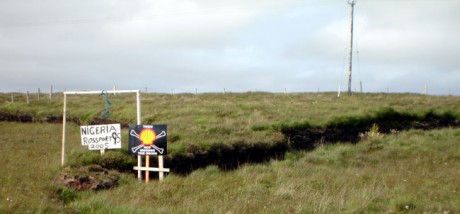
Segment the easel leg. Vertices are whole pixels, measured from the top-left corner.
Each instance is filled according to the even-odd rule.
[[[140,169],[142,166],[142,158],[139,154],[138,157],[138,180],[141,181],[142,179],[141,169]]]
[[[149,174],[150,172],[148,170],[145,170],[145,182],[146,184],[149,183]],[[145,156],[146,165],[145,163],[147,169],[151,166],[149,166],[150,159],[149,161],[150,157],[149,159],[150,156],[149,155]]]
[[[158,165],[160,166],[158,166],[160,170],[164,169],[163,166],[163,157],[164,156],[160,155],[158,157]],[[164,177],[164,173],[163,171],[159,171],[159,180],[162,181]]]

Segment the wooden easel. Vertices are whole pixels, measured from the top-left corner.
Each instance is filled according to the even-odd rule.
[[[138,165],[133,167],[133,169],[138,171],[138,180],[142,180],[142,171],[145,171],[145,183],[149,183],[149,172],[151,171],[155,172],[159,172],[159,179],[161,182],[164,178],[164,172],[170,172],[170,169],[168,168],[164,168],[164,160],[162,155],[156,156],[157,158],[158,156],[158,167],[151,167],[149,166],[150,162],[150,156],[145,156],[145,167],[142,167],[142,156],[138,155]]]

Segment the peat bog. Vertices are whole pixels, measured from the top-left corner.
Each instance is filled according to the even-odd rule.
[[[284,159],[286,152],[297,150],[312,150],[319,145],[323,144],[344,143],[357,143],[360,139],[360,135],[370,130],[372,126],[377,125],[380,133],[388,133],[412,129],[421,129],[426,130],[450,127],[460,127],[460,122],[454,114],[448,112],[439,114],[432,111],[419,115],[408,113],[398,112],[391,108],[387,108],[379,111],[374,115],[351,117],[343,117],[333,121],[322,127],[314,126],[308,123],[294,124],[277,124],[269,126],[259,127],[255,131],[270,129],[280,132],[284,135],[284,140],[279,142],[259,142],[255,143],[239,142],[232,144],[217,143],[212,145],[207,149],[203,149],[191,144],[185,153],[177,153],[165,157],[165,166],[171,169],[172,173],[186,175],[197,169],[204,168],[210,165],[216,165],[222,170],[234,170],[247,163],[262,163],[275,159],[279,160]],[[58,123],[62,121],[62,116],[50,116],[43,118],[35,118],[29,115],[14,114],[0,111],[0,121],[39,122]],[[110,169],[116,169],[123,172],[130,171],[133,163],[135,162],[134,157],[126,157],[122,158],[105,160],[97,159],[83,164],[98,164]],[[89,124],[120,123],[125,128],[129,126],[129,122],[109,120],[105,120],[95,117]],[[78,118],[69,117],[67,121],[79,124],[83,123]],[[151,165],[158,165],[153,159]]]

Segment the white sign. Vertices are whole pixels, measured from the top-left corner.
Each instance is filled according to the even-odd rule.
[[[83,146],[88,146],[89,150],[115,149],[121,149],[121,131],[120,124],[105,124],[103,125],[80,126],[81,137],[81,141]]]

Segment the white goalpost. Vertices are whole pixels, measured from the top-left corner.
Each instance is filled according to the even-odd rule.
[[[136,93],[136,98],[137,120],[137,125],[141,125],[141,115],[140,94],[140,90],[112,90],[110,91],[67,91],[63,92],[64,96],[63,107],[63,115],[62,122],[63,126],[62,133],[62,141],[61,160],[61,164],[63,167],[65,163],[65,159],[66,137],[66,127],[67,103],[67,95],[85,95],[98,94],[102,94],[103,92],[116,94],[117,93]],[[141,156],[138,156],[138,162],[140,162]],[[140,175],[140,171],[138,171],[139,173],[139,177]]]

